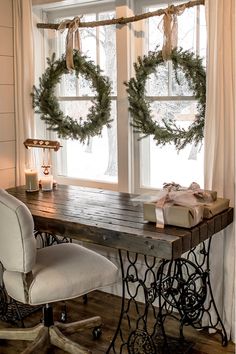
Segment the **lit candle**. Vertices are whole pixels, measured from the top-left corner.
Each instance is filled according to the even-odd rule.
[[[38,173],[36,169],[30,169],[30,168],[25,170],[25,177],[26,191],[31,192],[37,191],[39,190]]]
[[[42,191],[51,191],[53,188],[53,176],[51,175],[46,175],[41,178],[41,183]]]

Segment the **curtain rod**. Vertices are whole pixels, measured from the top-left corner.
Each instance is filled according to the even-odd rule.
[[[164,15],[166,13],[172,14],[177,13],[184,7],[185,8],[190,8],[199,5],[203,5],[205,4],[205,0],[193,0],[195,1],[190,1],[176,6],[172,5],[165,9],[160,9],[155,11],[142,14],[129,17],[125,18],[124,17],[98,21],[88,22],[80,22],[79,27],[95,27],[100,26],[117,24],[122,25],[129,23],[134,22],[152,17]],[[38,23],[36,28],[47,29],[51,29],[58,30],[59,24],[52,24]],[[69,23],[65,26],[69,28]]]

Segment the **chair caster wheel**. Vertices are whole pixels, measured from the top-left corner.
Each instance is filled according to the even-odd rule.
[[[62,312],[61,314],[60,321],[64,323],[67,321],[67,316],[66,312]]]
[[[92,332],[93,336],[94,341],[95,340],[99,339],[102,333],[102,331],[101,327],[95,327]]]

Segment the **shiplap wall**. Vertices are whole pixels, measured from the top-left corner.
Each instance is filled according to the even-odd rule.
[[[12,0],[0,0],[0,188],[7,188],[15,185],[15,127],[14,104],[14,97],[13,52],[13,21]]]

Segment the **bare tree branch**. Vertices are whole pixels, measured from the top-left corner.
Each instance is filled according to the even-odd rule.
[[[164,15],[166,13],[174,14],[180,12],[178,11],[184,7],[186,8],[190,8],[199,5],[203,5],[205,4],[205,0],[195,0],[179,5],[175,5],[177,6],[172,5],[165,9],[160,9],[155,11],[142,14],[129,17],[125,18],[124,17],[111,19],[107,20],[103,20],[90,22],[80,22],[80,27],[94,27],[108,25],[115,25],[113,24],[123,25],[129,23],[138,21],[149,18],[151,17]],[[39,23],[38,22],[37,27],[43,29],[51,29],[58,30],[59,24],[51,24]],[[69,27],[69,23],[68,22],[67,27]]]

